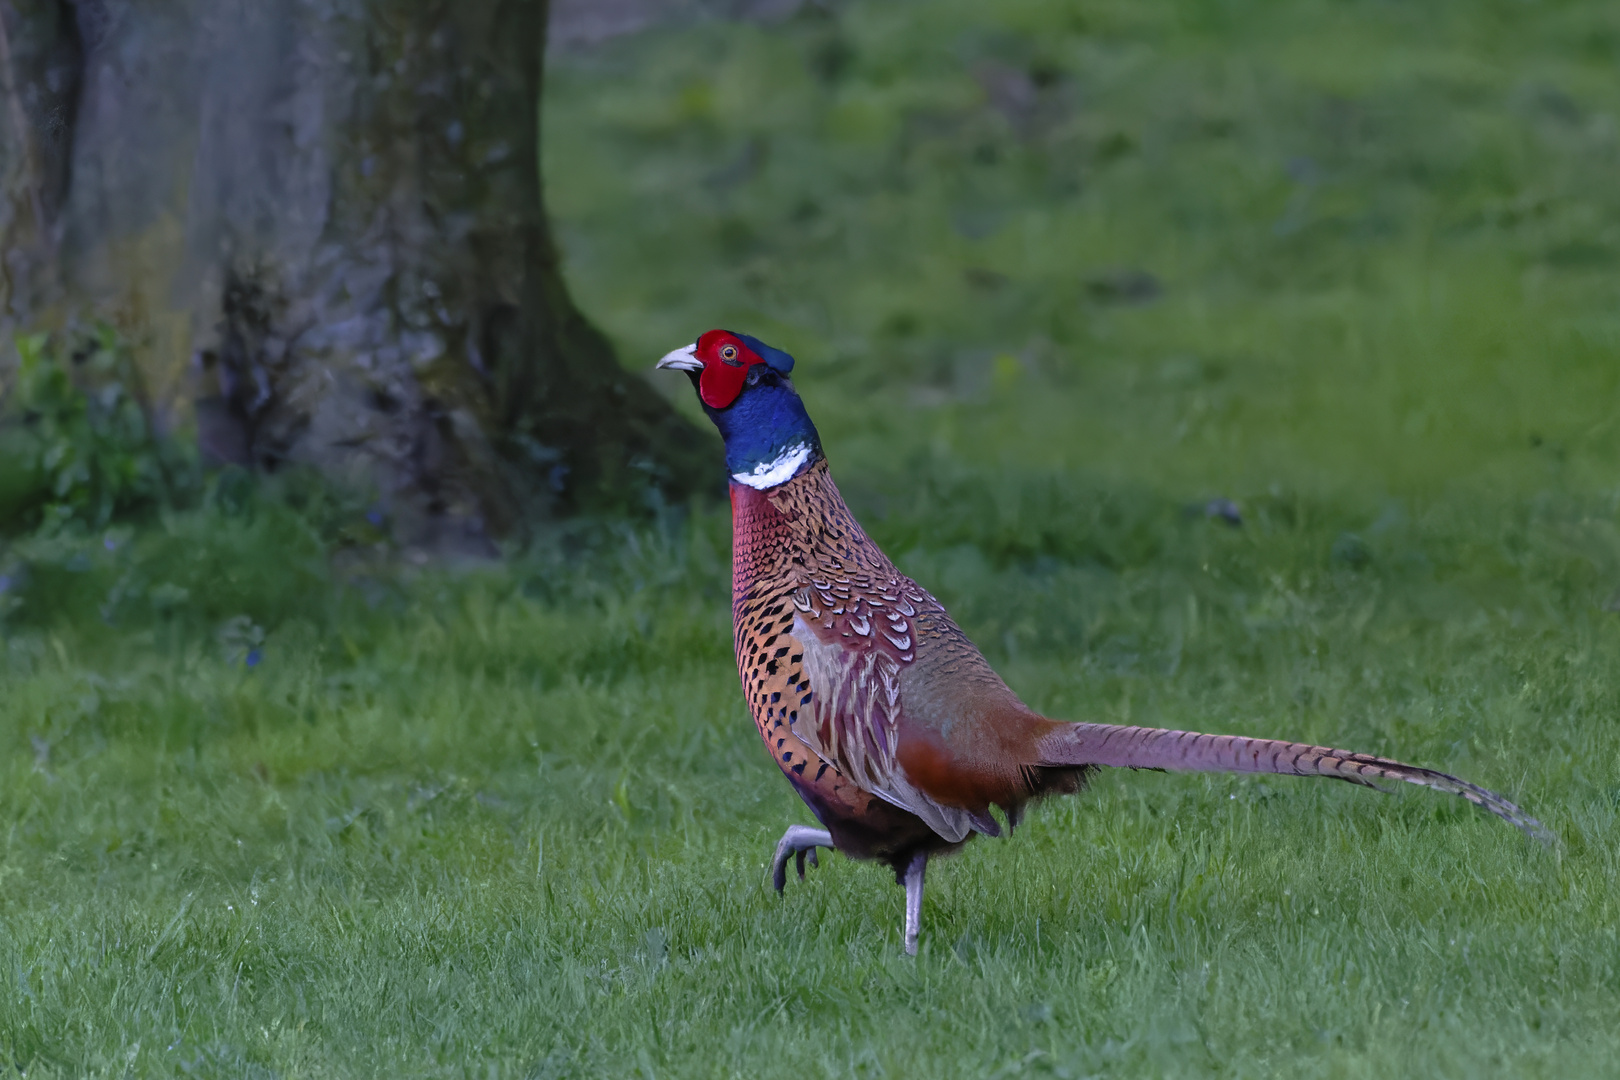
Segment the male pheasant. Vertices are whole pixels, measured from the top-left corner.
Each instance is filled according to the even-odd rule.
[[[1543,840],[1544,827],[1504,797],[1453,776],[1365,754],[1282,741],[1047,719],[1023,705],[931,594],[900,572],[858,525],[832,481],[816,430],[790,380],[794,358],[750,336],[716,329],[661,358],[657,367],[686,371],[724,440],[733,514],[733,607],[736,656],[745,699],[774,761],[825,828],[789,827],[776,848],[772,866],[775,888],[782,890],[790,857],[801,875],[820,847],[889,864],[906,890],[905,951],[916,953],[925,868],[930,857],[958,850],[975,832],[997,837],[1003,829],[990,810],[999,806],[1011,829],[1027,803],[1044,795],[1077,792],[1097,766],[1329,776],[1370,786],[1378,779],[1398,780],[1456,794]]]

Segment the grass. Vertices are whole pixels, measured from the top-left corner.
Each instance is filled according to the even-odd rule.
[[[1014,841],[981,841],[931,873],[920,956],[900,953],[900,892],[882,869],[833,857],[777,899],[762,874],[779,830],[810,819],[754,742],[731,670],[724,516],[672,513],[651,527],[578,526],[490,568],[407,570],[334,556],[308,516],[275,499],[225,499],[133,532],[12,542],[0,555],[0,1071],[35,1076],[1597,1076],[1620,1060],[1620,619],[1609,608],[1620,580],[1617,138],[1620,18],[1610,5],[871,3],[764,28],[707,23],[554,60],[546,112],[547,184],[576,291],[637,367],[710,325],[734,325],[790,349],[844,490],[881,544],[946,603],[1026,701],[1054,715],[1308,738],[1445,768],[1517,797],[1562,838],[1547,852],[1457,800],[1293,780],[1110,773],[1084,796],[1039,807]],[[1214,495],[1242,505],[1241,529],[1202,513]]]

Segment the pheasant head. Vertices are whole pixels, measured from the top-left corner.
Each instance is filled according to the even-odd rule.
[[[658,363],[657,368],[687,371],[704,409],[724,439],[728,471],[736,481],[758,489],[773,487],[792,479],[823,456],[818,433],[792,383],[793,357],[748,335],[715,328],[701,335],[695,343],[669,352]]]

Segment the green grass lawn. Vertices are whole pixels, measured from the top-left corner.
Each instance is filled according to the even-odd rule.
[[[560,531],[496,568],[407,570],[339,553],[286,501],[225,499],[135,531],[0,546],[0,1076],[594,1076],[1615,1076],[1620,1067],[1620,422],[1620,8],[1608,3],[1090,3],[867,0],[761,27],[699,24],[553,60],[545,114],[547,190],[577,295],[637,369],[715,324],[786,346],[845,493],[879,542],[947,605],[1025,700],[1052,715],[1309,739],[1458,772],[1519,800],[1562,839],[1548,851],[1456,799],[1297,780],[1108,773],[1084,796],[1038,807],[1013,841],[981,841],[931,871],[919,957],[900,951],[901,893],[886,870],[832,856],[778,899],[763,874],[779,831],[811,819],[767,759],[745,714],[730,655],[728,523],[718,509]],[[1212,496],[1238,501],[1241,529],[1202,513]]]

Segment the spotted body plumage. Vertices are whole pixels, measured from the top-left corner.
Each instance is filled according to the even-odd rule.
[[[936,838],[925,822],[877,795],[872,784],[862,785],[837,764],[838,758],[817,751],[841,743],[832,706],[846,695],[825,676],[813,681],[806,664],[807,614],[826,630],[843,635],[854,631],[840,628],[839,619],[863,620],[870,634],[870,616],[862,614],[856,591],[872,576],[861,560],[887,562],[847,516],[822,514],[817,481],[827,476],[824,465],[787,484],[762,492],[734,482],[732,492],[734,528],[733,601],[736,658],[745,696],[755,724],[779,768],[844,851],[858,856],[903,863],[919,846],[932,845]]]
[[[1028,798],[1078,786],[1085,769],[1071,766],[986,769],[958,759],[949,737],[974,732],[973,720],[989,721],[989,733],[1025,737],[1053,726],[1026,708],[994,672],[933,596],[897,569],[854,520],[822,460],[786,484],[762,491],[733,483],[733,602],[739,672],[754,721],[781,768],[832,835],[839,850],[890,862],[900,874],[918,852],[954,850],[975,831],[993,836],[1002,831],[990,808],[999,805],[1014,822]],[[931,692],[942,683],[948,694]]]

